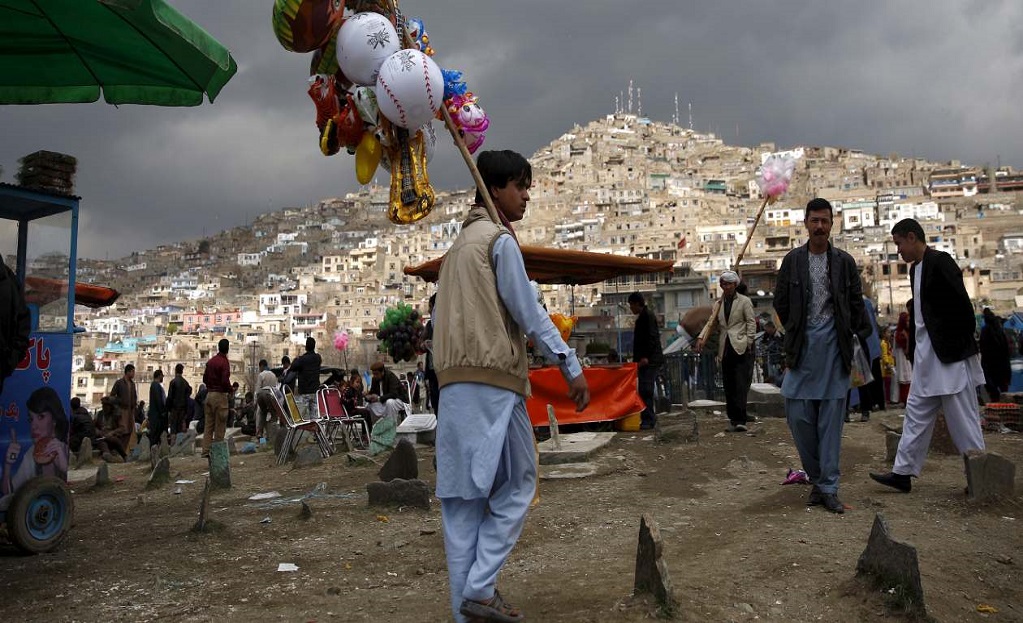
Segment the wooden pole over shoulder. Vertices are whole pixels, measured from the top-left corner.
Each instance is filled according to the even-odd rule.
[[[748,232],[746,239],[742,248],[737,256],[733,266],[733,271],[738,272],[742,260],[752,240],[754,234],[767,205],[772,202],[770,197],[765,197],[755,217],[754,222]],[[716,300],[712,310],[711,315],[703,329],[698,336],[698,341],[701,345],[714,328],[717,322],[717,319],[722,303],[720,296]]]
[[[490,196],[489,191],[467,147],[443,101],[440,107],[440,112],[446,127],[451,135],[469,170],[482,197],[489,216],[494,223],[501,224],[499,216]],[[405,48],[419,49],[409,35],[403,24],[395,24],[402,34]],[[398,8],[396,0],[387,0],[394,20],[398,15]]]

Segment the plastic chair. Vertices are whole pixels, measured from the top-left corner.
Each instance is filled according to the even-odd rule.
[[[337,436],[341,432],[346,443],[363,448],[368,446],[370,435],[368,427],[364,419],[350,416],[344,406],[341,393],[337,388],[324,386],[317,391],[317,408],[320,418],[325,422],[327,435],[330,442],[336,446]]]
[[[287,458],[303,432],[309,432],[313,434],[322,456],[326,458],[332,454],[331,444],[318,420],[306,420],[301,414],[295,402],[293,392],[285,385],[285,391],[275,388],[265,388],[273,398],[272,405],[287,431],[284,440],[279,449],[277,464],[282,465],[286,462]]]

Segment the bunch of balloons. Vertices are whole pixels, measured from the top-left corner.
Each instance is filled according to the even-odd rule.
[[[424,351],[421,344],[423,331],[422,319],[418,311],[410,305],[400,302],[397,306],[386,310],[384,320],[379,324],[377,336],[380,340],[385,351],[396,364],[400,361],[411,361]]]
[[[419,176],[420,195],[432,195],[423,188],[429,184],[424,166],[432,155],[435,135],[431,125],[443,105],[451,111],[454,125],[474,153],[482,143],[489,121],[474,95],[468,92],[459,71],[442,71],[433,59],[434,49],[421,17],[404,17],[397,9],[391,14],[379,0],[275,0],[272,16],[273,31],[285,50],[302,53],[313,52],[309,93],[316,106],[320,149],[324,155],[334,155],[343,148],[355,157],[356,176],[361,184],[368,184],[383,160],[392,174],[392,191],[408,191],[413,182],[408,176]],[[403,221],[422,218],[433,204],[424,209],[402,211]],[[422,160],[414,168],[409,158]]]

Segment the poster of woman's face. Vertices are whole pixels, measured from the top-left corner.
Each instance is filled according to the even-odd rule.
[[[0,510],[5,509],[9,503],[9,497],[25,482],[36,476],[52,476],[66,481],[69,455],[68,442],[69,422],[66,409],[58,393],[50,387],[41,387],[31,393],[19,413],[28,417],[5,418],[6,432],[0,434],[0,448],[3,458],[0,486]]]

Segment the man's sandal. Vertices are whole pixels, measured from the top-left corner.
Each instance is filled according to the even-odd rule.
[[[479,601],[464,599],[460,606],[459,612],[473,620],[488,621],[503,623],[518,623],[524,620],[524,616],[519,609],[504,601],[496,589],[493,597],[486,601]]]

